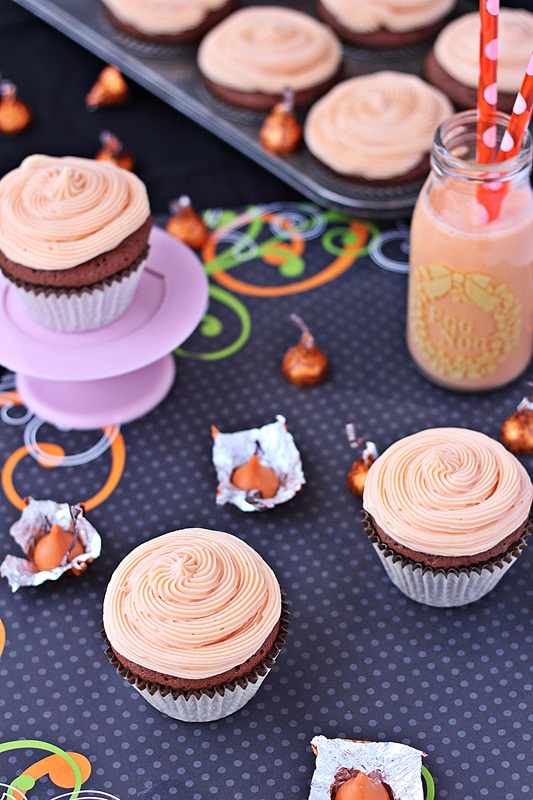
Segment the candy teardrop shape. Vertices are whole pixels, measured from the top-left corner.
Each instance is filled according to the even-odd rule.
[[[234,486],[245,491],[250,491],[255,490],[260,492],[262,497],[265,499],[274,497],[278,490],[279,486],[279,481],[276,474],[272,468],[261,463],[257,454],[251,456],[248,462],[236,468],[232,474],[231,481]]]
[[[367,775],[363,772],[360,772],[341,785],[335,795],[335,800],[390,800],[389,792],[381,781]]]
[[[39,571],[50,570],[60,566],[67,552],[71,546],[74,538],[74,534],[64,530],[59,524],[53,524],[49,533],[44,535],[35,546],[32,559]],[[74,546],[68,556],[68,562],[72,561],[75,557],[85,552],[83,546],[78,538]]]

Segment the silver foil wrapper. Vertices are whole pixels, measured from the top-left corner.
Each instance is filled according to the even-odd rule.
[[[316,767],[311,783],[309,800],[330,800],[332,785],[339,770],[343,768],[354,768],[367,774],[376,773],[382,781],[390,786],[394,797],[400,800],[424,800],[424,792],[421,774],[423,752],[403,744],[391,742],[374,742],[343,739],[329,739],[323,736],[316,736],[311,740],[311,745],[316,755]]]
[[[13,592],[24,586],[37,586],[48,580],[56,580],[69,570],[78,573],[83,572],[89,563],[99,556],[101,551],[101,537],[93,526],[84,518],[82,506],[57,503],[51,500],[36,500],[29,497],[27,504],[23,510],[20,519],[11,526],[9,533],[28,557],[38,540],[48,533],[54,523],[58,524],[65,530],[76,532],[85,552],[75,557],[72,561],[51,570],[39,571],[30,558],[26,559],[11,555],[6,556],[0,567],[0,575],[8,580]]]
[[[219,506],[230,502],[244,511],[266,510],[291,499],[300,489],[305,482],[301,458],[292,436],[287,429],[285,417],[277,414],[275,422],[256,428],[230,433],[224,433],[214,430],[213,462],[216,469],[218,481],[216,502]],[[279,482],[279,488],[273,498],[262,498],[259,493],[240,490],[230,482],[234,470],[248,461],[256,451],[258,444],[262,454],[262,460],[276,472]]]

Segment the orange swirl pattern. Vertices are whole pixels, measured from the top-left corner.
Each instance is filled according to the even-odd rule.
[[[256,652],[274,627],[281,614],[281,592],[274,573],[256,552],[237,537],[221,532],[192,528],[168,533],[141,544],[122,561],[112,576],[104,598],[103,619],[107,637],[116,651],[136,663],[162,673],[187,678],[202,678],[221,673],[243,662]]]
[[[507,535],[521,526],[527,518],[533,498],[533,488],[527,472],[520,462],[498,442],[479,432],[456,428],[440,428],[421,431],[396,442],[381,455],[369,470],[364,488],[364,506],[381,528],[397,542],[416,551],[450,556],[473,555],[490,549]]]

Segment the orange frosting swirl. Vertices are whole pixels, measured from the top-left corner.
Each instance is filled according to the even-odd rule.
[[[456,428],[436,428],[422,431],[400,440],[387,449],[371,467],[366,478],[363,501],[364,507],[383,531],[397,542],[417,552],[448,556],[474,555],[490,549],[525,522],[528,516],[533,497],[533,488],[528,473],[519,461],[498,442],[479,432]]]
[[[8,173],[0,181],[0,248],[10,260],[25,266],[46,270],[69,269],[113,249],[143,224],[151,213],[145,185],[137,176],[110,163],[75,157],[60,158],[41,155],[32,155],[24,160],[19,167]]]
[[[173,34],[192,29],[201,24],[211,11],[218,9],[228,1],[226,0],[103,0],[104,3],[117,18],[127,24],[131,25],[139,31],[147,34],[158,35]]]
[[[182,678],[199,679],[220,674],[244,662],[258,650],[274,627],[281,614],[281,591],[273,571],[253,549],[238,538],[227,533],[196,528],[171,532],[141,544],[121,562],[111,577],[104,599],[103,618],[106,634],[116,652],[137,664],[162,673]]]
[[[334,33],[326,26],[305,13],[291,9],[277,6],[251,6],[235,12],[209,32],[202,41],[198,53],[198,65],[204,75],[216,83],[237,90],[249,92],[259,91],[274,94],[282,93],[287,86],[296,92],[317,85],[331,78],[338,70],[342,56],[340,43]]]
[[[497,76],[498,90],[512,94],[518,92],[531,54],[533,38],[533,13],[522,9],[502,9],[499,14],[498,31],[498,67]],[[477,88],[479,73],[479,52],[480,18],[476,11],[464,15],[450,22],[441,32],[435,41],[434,54],[439,65],[458,82],[472,88]]]
[[[405,0],[372,0],[372,2],[354,2],[354,0],[321,0],[323,5],[341,22],[349,29],[357,32],[366,33],[374,32],[382,28],[395,32],[402,32],[414,30],[431,25],[447,15],[455,4],[455,0],[410,0],[406,4]]]
[[[383,179],[406,173],[416,166],[431,149],[435,131],[442,121],[452,113],[452,106],[443,93],[435,89],[416,76],[390,71],[384,71],[346,80],[338,84],[312,106],[305,122],[304,136],[307,147],[322,162],[340,174],[351,176],[360,176],[370,180]]]

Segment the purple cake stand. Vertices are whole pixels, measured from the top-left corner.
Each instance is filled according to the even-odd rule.
[[[175,374],[175,359],[172,353],[197,327],[208,306],[208,281],[201,262],[188,247],[160,229],[154,227],[150,236],[150,250],[146,266],[131,304],[120,318],[103,328],[79,333],[62,333],[47,329],[32,319],[6,279],[0,278],[0,363],[16,372],[16,385],[24,404],[39,417],[56,425],[68,428],[87,429],[128,422],[145,414],[159,404],[171,388]]]

